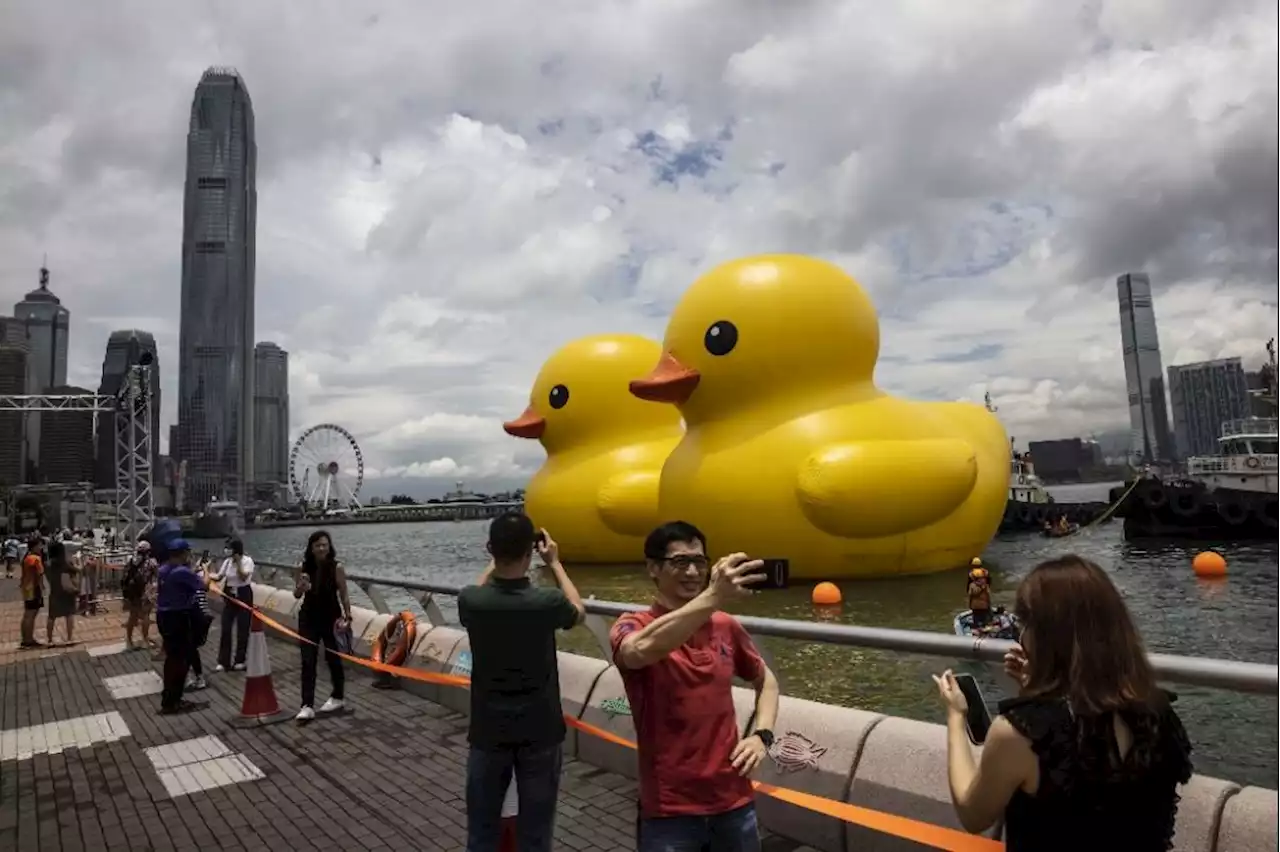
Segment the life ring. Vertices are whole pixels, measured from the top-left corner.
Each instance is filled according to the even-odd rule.
[[[1185,518],[1194,517],[1200,510],[1200,497],[1195,491],[1183,490],[1175,494],[1170,501],[1170,506],[1173,513]]]
[[[1261,460],[1256,456],[1248,456],[1245,461],[1245,466],[1251,469],[1257,469],[1261,467]]]
[[[1227,499],[1218,503],[1218,510],[1219,514],[1228,525],[1237,526],[1242,524],[1247,520],[1249,513],[1248,508],[1240,502],[1235,500]]]
[[[402,665],[407,659],[416,639],[416,622],[414,614],[406,610],[392,617],[385,627],[376,638],[373,647],[372,659],[376,662],[394,666]]]

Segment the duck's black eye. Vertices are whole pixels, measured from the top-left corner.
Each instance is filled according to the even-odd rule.
[[[569,400],[569,389],[564,384],[558,384],[550,390],[548,398],[550,406],[554,409],[560,409],[564,407]]]
[[[726,320],[722,320],[710,325],[704,337],[704,346],[709,353],[715,356],[721,356],[726,355],[734,349],[738,341],[738,330],[734,324]]]

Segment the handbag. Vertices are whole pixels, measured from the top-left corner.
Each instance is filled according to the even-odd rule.
[[[344,654],[349,656],[354,654],[354,637],[350,622],[340,617],[334,622],[333,631],[335,643],[335,650],[339,653]]]

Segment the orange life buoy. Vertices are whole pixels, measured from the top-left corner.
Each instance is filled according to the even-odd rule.
[[[1261,462],[1259,458],[1255,456],[1249,456],[1245,462],[1246,466],[1252,469],[1256,469],[1261,466]]]
[[[416,640],[416,622],[414,614],[406,610],[392,617],[374,642],[372,659],[377,662],[395,666],[403,665]]]

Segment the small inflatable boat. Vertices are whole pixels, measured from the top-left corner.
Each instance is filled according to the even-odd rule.
[[[1079,524],[1072,523],[1066,529],[1054,528],[1042,530],[1042,535],[1049,538],[1053,538],[1066,537],[1078,532],[1080,528]]]
[[[1016,618],[1010,613],[1002,609],[998,609],[993,612],[987,625],[975,631],[971,609],[958,613],[953,620],[953,628],[956,635],[968,637],[975,636],[981,638],[994,638],[1015,641],[1018,634]]]

